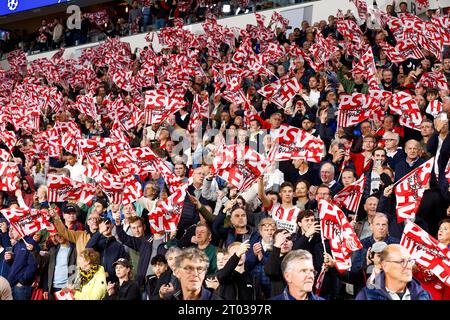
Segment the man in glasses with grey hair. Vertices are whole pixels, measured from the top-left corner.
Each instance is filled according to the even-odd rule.
[[[417,280],[413,278],[412,269],[415,262],[411,257],[407,249],[398,244],[388,244],[381,253],[380,259],[382,271],[375,279],[374,284],[369,284],[358,293],[356,300],[432,300],[430,293],[425,291]]]

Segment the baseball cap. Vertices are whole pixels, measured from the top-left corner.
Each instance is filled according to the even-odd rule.
[[[113,267],[114,267],[118,264],[119,264],[125,267],[132,268],[132,267],[131,263],[126,259],[124,258],[120,258],[115,262],[113,263]]]
[[[382,241],[377,241],[379,242],[376,242],[372,245],[371,252],[377,253],[381,253],[385,248],[387,245],[386,243]]]
[[[78,207],[77,207],[73,205],[69,205],[65,206],[65,207],[63,211],[64,214],[67,213],[73,212],[78,213]]]
[[[300,123],[303,123],[303,121],[308,120],[312,122],[316,121],[315,120],[311,114],[307,113],[305,113],[305,115],[301,118]]]

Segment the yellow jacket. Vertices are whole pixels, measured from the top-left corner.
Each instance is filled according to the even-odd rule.
[[[86,284],[83,287],[81,291],[75,291],[74,296],[74,300],[101,300],[105,297],[107,290],[107,286],[105,270],[102,266],[99,266],[99,270],[95,274],[93,278]]]
[[[77,256],[79,256],[82,251],[86,248],[86,244],[87,244],[91,237],[91,235],[86,231],[78,231],[68,230],[66,226],[65,226],[60,218],[61,217],[56,216],[53,220],[54,225],[57,231],[62,237],[75,244],[76,246]]]

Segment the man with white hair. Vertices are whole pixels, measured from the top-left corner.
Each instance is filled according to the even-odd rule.
[[[422,149],[421,144],[416,140],[412,139],[405,142],[405,148],[406,158],[398,162],[394,169],[395,173],[395,181],[399,180],[412,171],[424,163],[426,160],[420,157]]]
[[[287,286],[281,294],[270,299],[272,300],[324,300],[324,299],[312,293],[314,282],[314,278],[317,272],[314,268],[312,254],[305,250],[300,249],[289,252],[282,261],[281,268],[283,276],[287,284]]]
[[[387,162],[389,166],[393,169],[395,169],[395,167],[399,161],[407,157],[405,153],[401,147],[399,147],[400,137],[398,133],[390,131],[387,131],[383,136],[382,140],[383,139],[385,143],[385,147],[387,158]]]
[[[336,181],[335,176],[335,170],[334,166],[330,163],[326,162],[321,166],[320,171],[320,178],[323,184],[329,187],[332,195],[333,196],[337,193],[342,189],[342,185],[338,182]]]

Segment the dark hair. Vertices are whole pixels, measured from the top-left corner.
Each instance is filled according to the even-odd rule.
[[[295,184],[294,192],[295,190],[296,189],[298,184],[300,183],[304,183],[306,186],[308,190],[309,190],[309,189],[311,185],[312,184],[308,181],[304,179],[302,179],[298,180]]]
[[[438,226],[439,228],[442,224],[446,223],[450,223],[450,218],[446,218],[442,219],[439,223]]]
[[[292,183],[287,181],[286,181],[282,183],[280,187],[280,192],[283,188],[287,187],[291,187],[290,188],[294,189],[294,187]]]
[[[356,173],[354,169],[350,167],[346,167],[346,169],[345,167],[343,171],[342,169],[342,174],[345,172],[352,172],[354,177],[356,178],[357,177]]]
[[[143,218],[138,216],[133,216],[129,218],[129,224],[136,223],[134,222],[140,221],[143,226],[145,227],[145,222]]]
[[[160,263],[168,265],[166,264],[168,264],[166,259],[164,255],[158,254],[152,258],[150,263],[151,263],[152,266],[156,265]]]
[[[297,218],[297,223],[301,222],[304,218],[308,218],[309,217],[314,216],[314,212],[311,210],[301,210],[298,215]]]
[[[387,153],[385,149],[380,147],[376,147],[372,152],[373,156],[375,153],[375,152],[380,150],[384,152],[386,156],[387,154]]]

